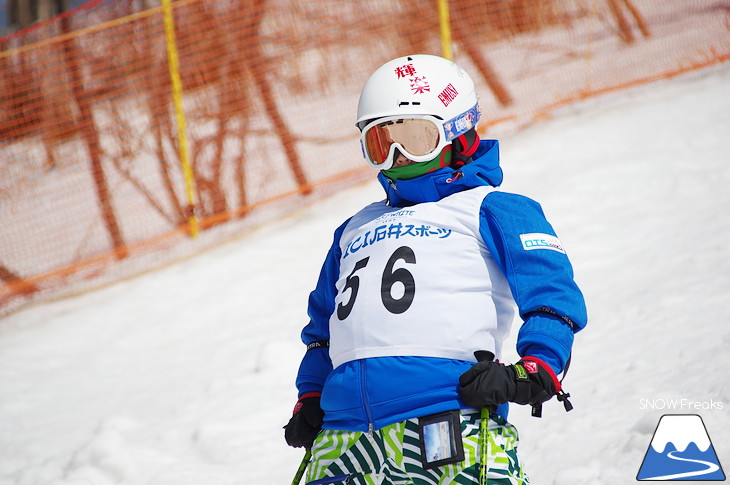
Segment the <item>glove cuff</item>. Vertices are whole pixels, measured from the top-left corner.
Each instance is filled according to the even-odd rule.
[[[295,414],[299,413],[304,403],[304,399],[305,400],[316,398],[318,401],[321,396],[322,392],[308,392],[299,397],[299,398],[293,409],[292,413]]]
[[[554,386],[554,393],[559,393],[562,389],[561,384],[556,374],[550,366],[539,358],[532,356],[524,356],[521,360],[525,369],[528,373],[534,374],[539,372],[539,370],[543,370],[548,375]]]

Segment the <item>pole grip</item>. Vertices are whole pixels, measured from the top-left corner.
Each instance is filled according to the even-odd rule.
[[[478,362],[489,361],[493,361],[495,357],[494,353],[490,351],[486,350],[478,350],[474,352],[474,355]]]

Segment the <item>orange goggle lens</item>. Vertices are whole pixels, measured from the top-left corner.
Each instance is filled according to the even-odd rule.
[[[392,144],[397,143],[410,155],[418,157],[430,154],[438,147],[441,135],[438,127],[433,121],[425,119],[404,118],[385,121],[369,127],[363,135],[364,148],[370,160],[376,165],[381,165],[387,160]]]

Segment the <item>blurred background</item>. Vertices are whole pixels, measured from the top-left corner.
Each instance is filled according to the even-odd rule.
[[[29,303],[80,291],[149,270],[190,255],[369,177],[361,161],[353,120],[358,93],[369,73],[388,59],[413,52],[446,55],[465,67],[477,81],[482,112],[481,137],[502,137],[549,118],[555,110],[587,98],[640,85],[649,86],[678,75],[730,60],[730,3],[726,0],[367,0],[347,3],[339,0],[176,0],[0,0],[0,95],[0,317]]]

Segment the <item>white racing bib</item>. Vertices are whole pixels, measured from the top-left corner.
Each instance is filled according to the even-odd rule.
[[[341,257],[334,312],[330,319],[330,356],[335,367],[355,359],[388,356],[427,356],[474,361],[474,350],[490,350],[499,357],[502,342],[507,335],[514,315],[514,303],[506,280],[487,250],[479,233],[479,209],[482,201],[491,188],[480,187],[452,195],[436,203],[426,203],[404,208],[389,207],[382,202],[372,204],[355,215],[347,225],[340,241]]]

